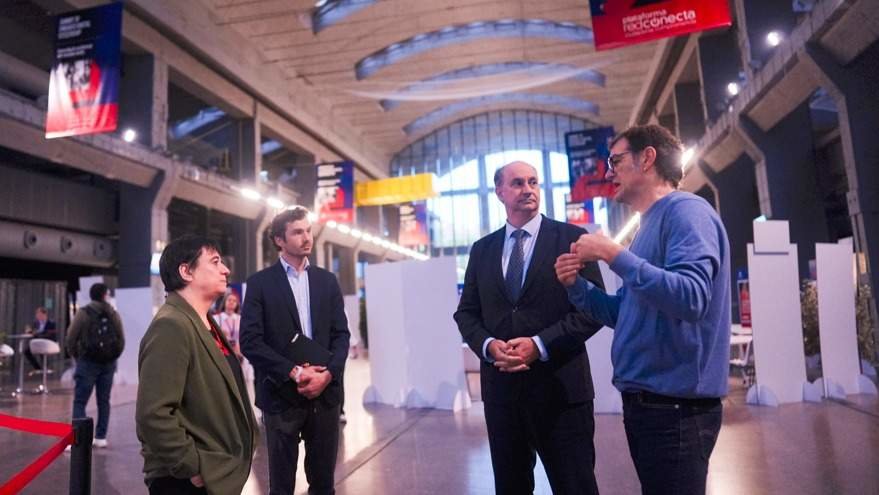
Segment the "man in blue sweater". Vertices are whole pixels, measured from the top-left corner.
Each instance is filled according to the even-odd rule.
[[[722,415],[721,398],[727,394],[730,326],[730,283],[729,246],[726,231],[714,209],[702,198],[676,189],[683,175],[681,142],[664,128],[652,125],[631,127],[612,141],[608,177],[612,177],[616,187],[615,199],[642,213],[640,230],[628,249],[601,234],[584,234],[571,247],[571,253],[560,255],[555,265],[557,277],[567,289],[570,303],[615,330],[612,351],[615,386],[622,392],[626,435],[643,493],[704,494],[710,455],[720,430]],[[603,259],[623,281],[623,287],[613,296],[576,274],[584,263]]]

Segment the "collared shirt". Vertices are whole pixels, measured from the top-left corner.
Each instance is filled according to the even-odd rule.
[[[542,215],[538,214],[521,227],[522,230],[526,231],[529,235],[522,239],[523,247],[524,260],[521,285],[524,284],[542,221]],[[505,241],[501,259],[502,267],[502,272],[505,278],[510,258],[515,244],[515,240],[512,235],[518,229],[507,222],[505,225]],[[549,358],[548,353],[540,337],[535,335],[532,339],[535,343],[539,351],[541,361],[547,361]],[[494,358],[488,353],[488,346],[495,338],[489,337],[483,344],[483,355],[489,362],[493,362]]]
[[[301,273],[287,263],[285,259],[281,256],[280,261],[285,271],[291,289],[293,293],[303,334],[308,338],[312,338],[312,329],[310,313],[310,300],[308,270],[310,263],[306,257]]]

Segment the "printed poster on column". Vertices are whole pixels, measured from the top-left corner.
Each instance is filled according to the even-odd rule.
[[[612,127],[597,128],[570,132],[565,134],[566,151],[568,156],[571,189],[570,202],[582,203],[595,197],[613,197],[614,187],[612,181],[606,178],[607,166],[606,160],[609,154],[609,144],[615,135]]]
[[[403,246],[408,247],[427,246],[429,243],[429,239],[427,217],[427,207],[425,202],[417,202],[415,203],[405,204],[400,206],[400,227],[398,239],[398,243]]]
[[[590,0],[590,6],[595,46],[597,50],[611,49],[643,42],[731,25],[731,18],[728,0]]]
[[[348,161],[334,163],[322,164],[317,165],[317,184],[315,196],[315,210],[319,221],[324,222],[331,220],[342,223],[352,224],[354,220],[353,192],[354,188],[353,172],[354,164]]]
[[[52,138],[113,131],[117,127],[119,87],[120,83],[120,62],[122,3],[114,3],[57,16],[54,60],[50,78],[48,109],[46,124],[46,138]]]

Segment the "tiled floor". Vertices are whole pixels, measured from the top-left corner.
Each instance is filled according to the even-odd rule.
[[[724,425],[710,466],[709,494],[879,494],[879,402],[876,397],[855,396],[847,403],[794,404],[776,408],[744,406],[744,389],[737,385],[725,404]],[[358,400],[369,381],[368,363],[362,359],[349,361],[347,374],[348,424],[344,427],[337,474],[338,495],[389,494],[493,494],[490,460],[481,403],[476,402],[470,410],[456,414],[445,411],[396,409],[384,406],[363,407]],[[146,491],[141,479],[142,460],[133,427],[134,387],[115,387],[109,439],[111,448],[94,452],[93,493],[134,495]],[[596,419],[597,475],[602,494],[635,494],[640,488],[627,450],[621,416],[600,414]],[[50,444],[52,439],[0,429],[0,484],[23,467]],[[69,391],[60,390],[49,396],[27,396],[21,399],[0,398],[0,413],[52,420],[67,421],[72,397]],[[69,459],[63,455],[35,480],[23,493],[46,494],[67,493]],[[244,493],[257,495],[267,493],[267,465],[264,445],[257,451],[252,474]],[[551,493],[542,469],[538,464],[536,494]],[[305,493],[306,487],[301,465],[298,471],[297,493]]]

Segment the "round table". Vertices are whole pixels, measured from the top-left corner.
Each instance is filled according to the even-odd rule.
[[[7,335],[6,338],[13,341],[18,341],[17,352],[17,364],[16,387],[12,394],[13,398],[19,396],[23,393],[24,369],[24,358],[25,346],[30,339],[34,338],[33,334],[24,333],[26,334],[19,334]]]

